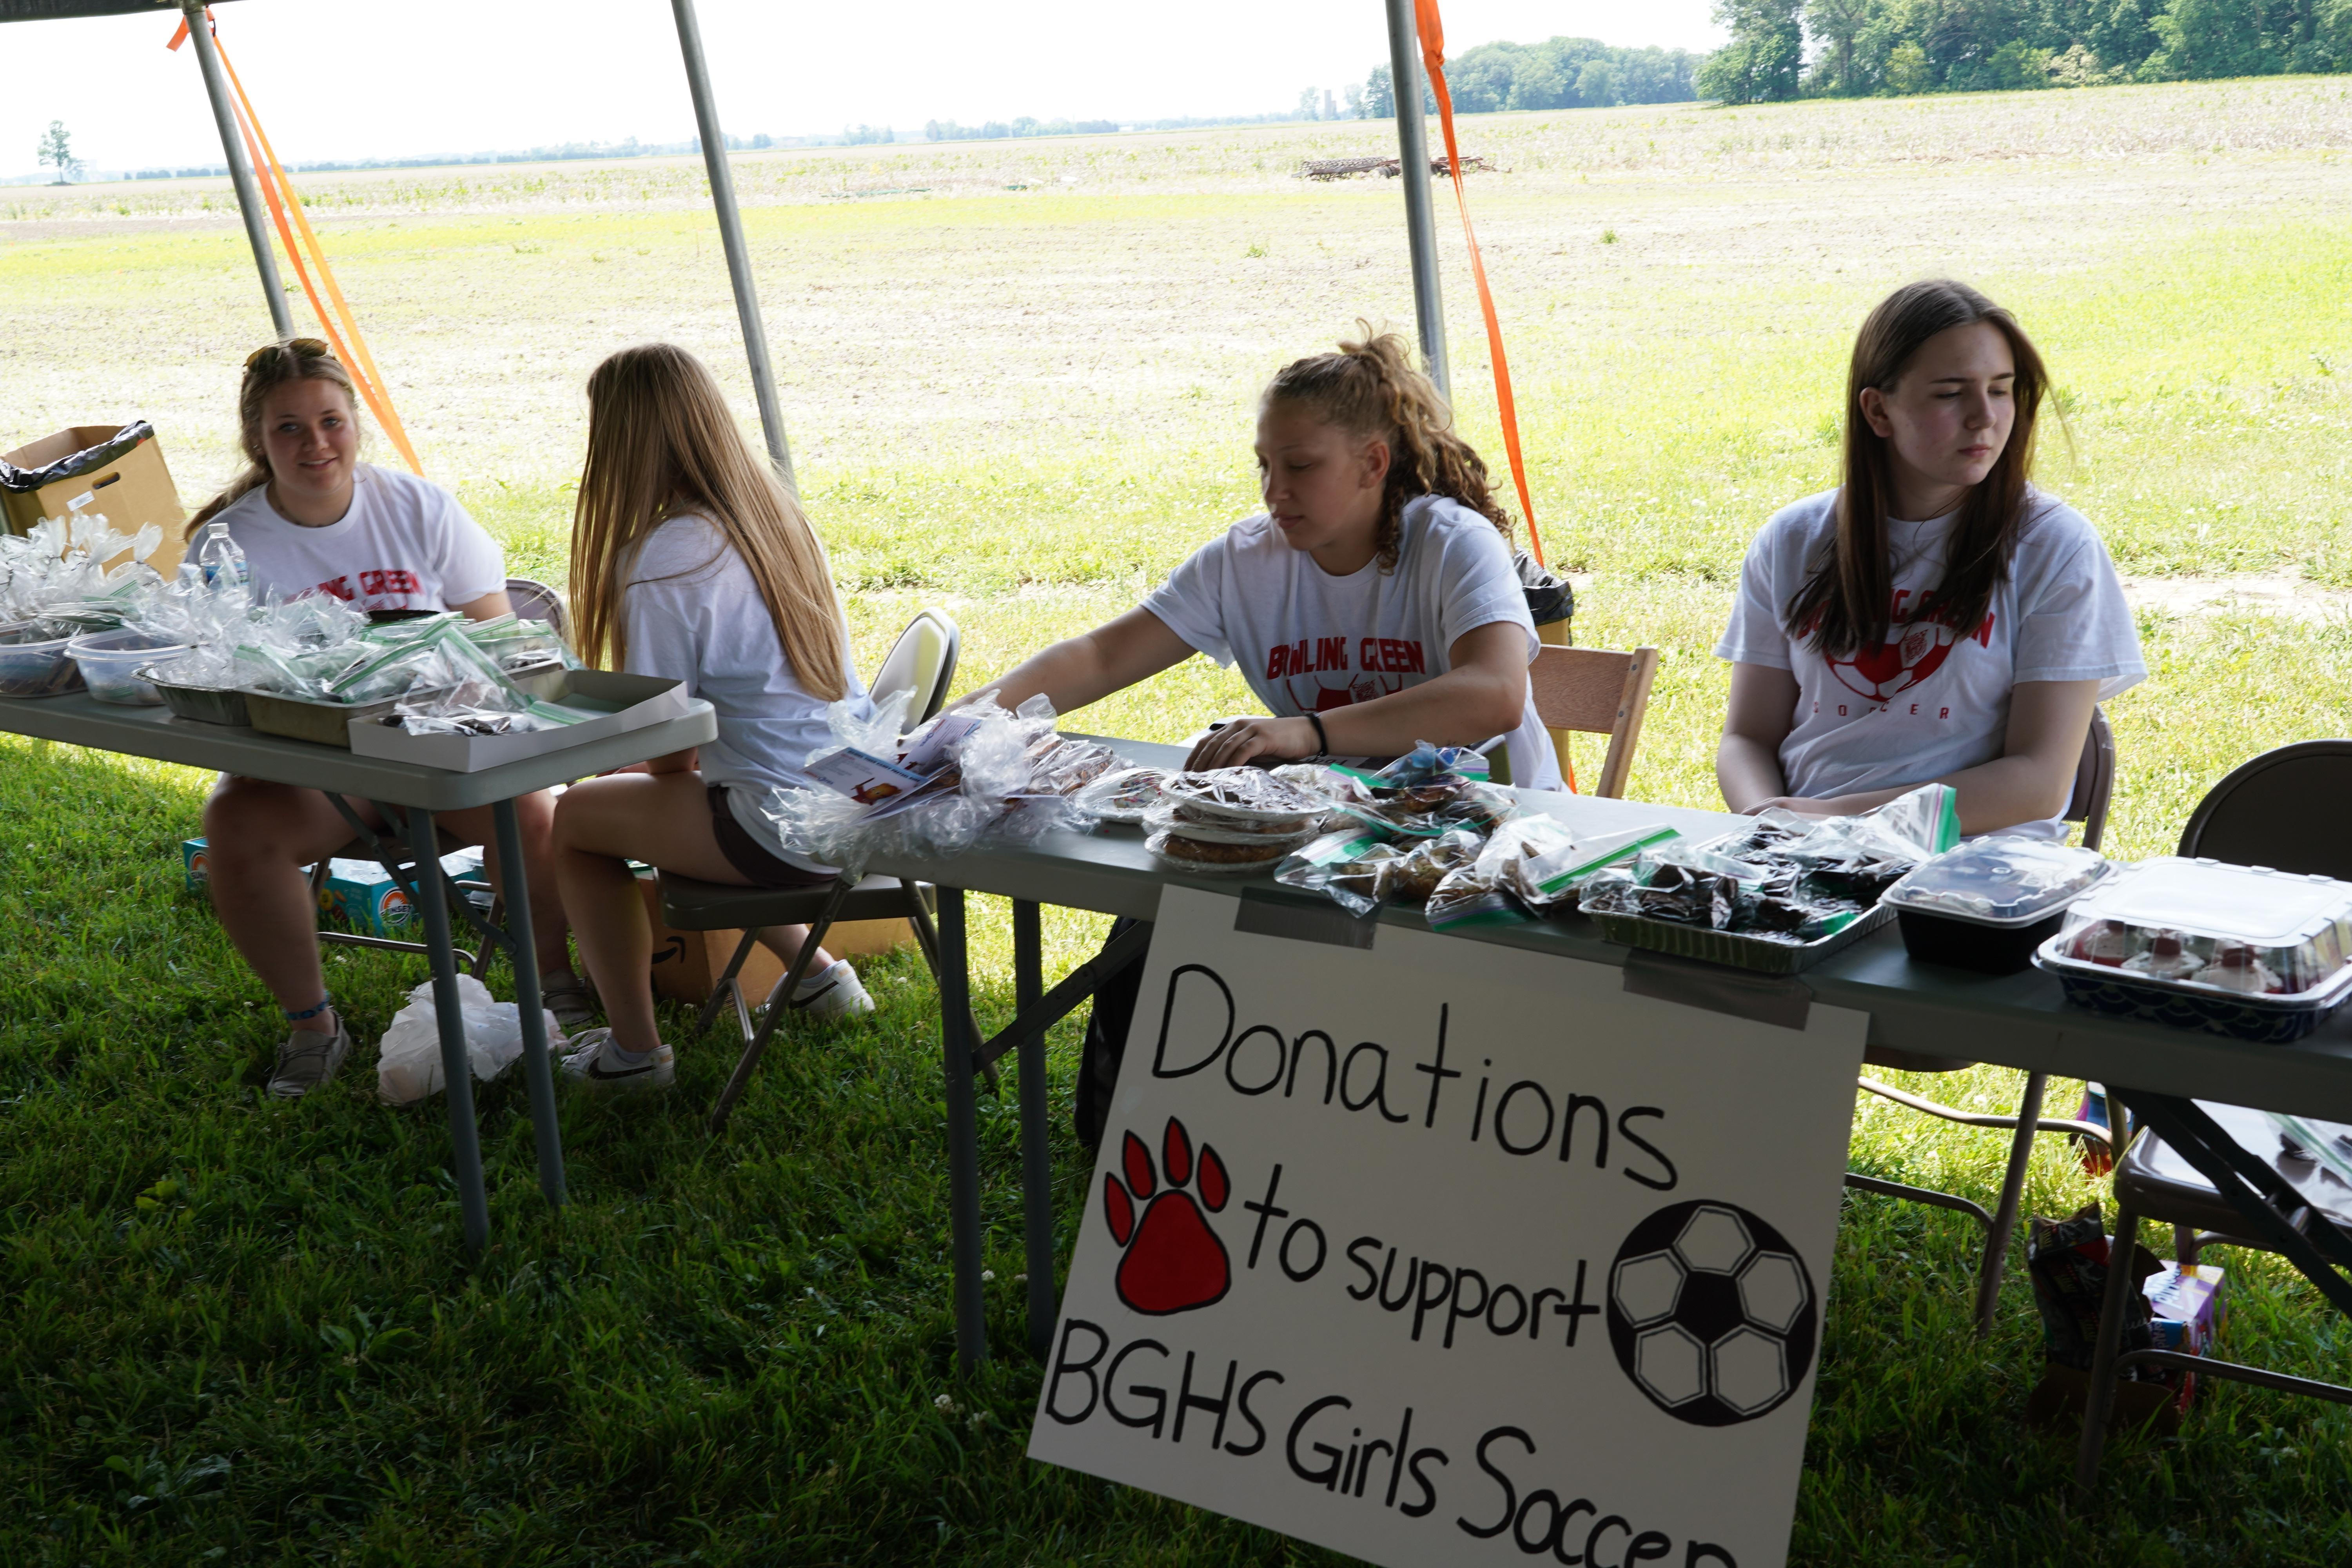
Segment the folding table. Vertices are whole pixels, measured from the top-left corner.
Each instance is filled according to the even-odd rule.
[[[2352,1286],[2329,1263],[2352,1267],[2352,1244],[2322,1219],[2296,1218],[2225,1135],[2215,1134],[2192,1101],[2200,1099],[2352,1123],[2352,1008],[2294,1046],[2260,1046],[2147,1023],[2108,1018],[2066,1005],[2056,980],[2037,971],[1996,978],[1912,962],[1891,926],[1799,976],[1777,978],[1643,952],[1602,942],[1591,922],[1572,914],[1520,925],[1480,928],[1456,935],[1622,968],[1626,990],[1685,1005],[1800,1026],[1813,1001],[1870,1015],[1870,1044],[2102,1082],[2213,1183],[2257,1237],[2275,1245],[2333,1301],[2352,1311]],[[938,886],[958,1350],[966,1367],[985,1357],[974,1070],[1010,1049],[1019,1051],[1031,1347],[1046,1345],[1055,1319],[1044,1034],[1149,942],[1139,931],[1047,991],[1043,984],[1037,906],[1047,903],[1150,920],[1162,885],[1197,880],[1153,859],[1134,828],[1108,827],[1090,834],[1051,832],[1026,845],[983,843],[954,858],[879,858],[872,869]],[[1013,900],[1017,1016],[989,1040],[969,1039],[965,890],[1008,896]],[[1280,887],[1265,874],[1201,879],[1243,900],[1243,918],[1269,931],[1347,942],[1355,923],[1330,901]],[[1596,833],[1663,821],[1696,838],[1720,834],[1745,822],[1727,814],[1527,791],[1524,805]],[[1130,763],[1181,764],[1181,748],[1107,740]],[[1427,930],[1420,911],[1390,907],[1377,914],[1379,924]],[[2094,1399],[2113,1389],[2095,1367]]]
[[[342,749],[175,717],[164,708],[113,706],[77,693],[38,700],[0,700],[0,731],[324,791],[335,797],[356,796],[376,803],[389,824],[404,820],[417,876],[415,905],[425,924],[465,1240],[474,1251],[487,1244],[488,1218],[449,921],[434,822],[436,813],[491,805],[501,863],[519,889],[524,883],[525,860],[512,803],[516,797],[575,779],[707,743],[717,736],[709,704],[696,700],[687,714],[647,727],[469,773],[356,755]],[[528,897],[509,900],[503,942],[512,956],[541,1184],[549,1203],[561,1205],[564,1196],[562,1157]]]

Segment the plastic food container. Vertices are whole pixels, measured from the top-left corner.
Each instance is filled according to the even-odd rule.
[[[1960,846],[1918,866],[1883,897],[1895,908],[1906,946],[1914,959],[1991,974],[2017,973],[2030,966],[2035,948],[2061,929],[2066,907],[2110,876],[2111,864],[2096,852],[2035,839],[1996,837]]]
[[[137,674],[141,668],[174,654],[187,651],[187,645],[171,642],[168,638],[127,627],[78,636],[67,648],[93,699],[125,705],[160,705],[163,700],[153,684]]]
[[[2137,1018],[2258,1043],[2284,1044],[2308,1036],[2352,994],[2352,885],[2329,879],[2167,857],[2133,867],[2078,900],[2065,916],[2064,928],[2040,944],[2032,962],[2059,979],[2071,1004],[2110,1016]]]
[[[68,621],[37,619],[0,625],[0,696],[22,698],[50,697],[81,689],[81,672],[66,650],[83,627]]]
[[[245,692],[236,689],[175,684],[151,664],[137,668],[135,676],[152,684],[175,717],[216,724],[245,727],[251,723]]]
[[[1782,942],[1746,933],[1605,910],[1589,913],[1602,939],[1612,943],[1769,974],[1785,975],[1802,973],[1883,928],[1895,912],[1883,903],[1831,933],[1804,943]]]

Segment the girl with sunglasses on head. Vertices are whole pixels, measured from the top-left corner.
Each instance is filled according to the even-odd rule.
[[[1042,691],[1065,715],[1200,654],[1236,666],[1269,715],[1225,724],[1195,746],[1187,766],[1202,770],[1326,755],[1372,757],[1405,754],[1419,742],[1473,746],[1504,736],[1511,781],[1524,788],[1562,788],[1557,753],[1534,709],[1527,671],[1540,647],[1509,541],[1510,519],[1490,489],[1483,459],[1454,430],[1450,407],[1399,336],[1365,328],[1359,339],[1283,366],[1263,392],[1254,443],[1265,510],[1201,546],[1134,610],[1034,655],[989,687],[1008,708]],[[1118,1071],[1141,970],[1135,965],[1099,986],[1085,1042],[1075,1104],[1077,1131],[1089,1146],[1098,1140]]]
[[[373,614],[454,610],[481,620],[509,611],[501,549],[447,491],[420,478],[362,462],[354,383],[323,342],[299,338],[259,350],[247,360],[239,398],[240,444],[248,466],[190,522],[189,537],[218,520],[245,554],[253,593],[289,598],[322,591]],[[273,1096],[298,1099],[335,1075],[352,1041],[323,984],[314,905],[300,868],[341,850],[353,837],[349,824],[323,792],[224,774],[205,806],[209,893],[225,931],[281,1006],[288,1029],[268,1081]],[[568,1027],[587,1021],[588,996],[571,967],[549,846],[552,802],[542,793],[514,803],[530,866],[529,894],[546,1004]],[[464,843],[486,845],[486,871],[503,895],[510,892],[495,846],[490,807],[438,814],[436,824]],[[388,826],[367,801],[345,802],[375,829]]]

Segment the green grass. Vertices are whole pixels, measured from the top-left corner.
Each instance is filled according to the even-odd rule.
[[[372,1104],[373,1044],[423,965],[345,949],[330,971],[364,1042],[335,1091],[288,1107],[259,1091],[275,1034],[268,1003],[177,872],[205,782],[185,771],[5,740],[0,748],[0,1563],[1326,1563],[1332,1555],[1021,1457],[1037,1373],[1024,1359],[1013,1091],[982,1106],[993,1365],[971,1381],[953,1373],[934,999],[905,954],[869,966],[878,1017],[777,1048],[721,1142],[699,1131],[734,1050],[689,1043],[664,1102],[565,1108],[573,1204],[556,1219],[539,1202],[520,1083],[481,1093],[495,1245],[464,1263],[440,1110]],[[1890,284],[1931,271],[1971,276],[2017,309],[2051,359],[2074,436],[2047,448],[2043,480],[2092,514],[2126,572],[2160,578],[2260,571],[2352,586],[2352,245],[2340,220],[2352,99],[2336,79],[1958,100],[1490,117],[1465,128],[1507,171],[1471,186],[1517,372],[1539,510],[1555,560],[1586,573],[1579,640],[1664,651],[1633,794],[1707,805],[1726,674],[1711,655],[1744,542],[1769,510],[1832,479],[1835,393],[1854,321]],[[1265,372],[1368,316],[1411,321],[1393,183],[1296,185],[1292,161],[1353,151],[1367,132],[1340,127],[748,159],[741,178],[796,457],[867,668],[918,605],[945,604],[965,626],[963,688],[1118,610],[1251,500],[1249,408]],[[1842,1226],[1792,1560],[1801,1563],[2322,1564],[2352,1561],[2352,1416],[2259,1390],[2211,1388],[2178,1439],[2122,1441],[2091,1505],[2068,1499],[2071,1444],[2020,1424],[2041,1354],[2027,1289],[2013,1279],[1988,1343],[1968,1334],[1974,1232],[1956,1215],[1854,1196]],[[615,343],[659,334],[695,345],[741,391],[726,280],[691,164],[305,179],[425,458],[508,543],[513,570],[562,581],[587,367]],[[258,302],[216,186],[14,197],[0,212],[0,394],[8,443],[119,412],[155,418],[184,492],[203,494],[232,466],[225,414]],[[2151,681],[2113,705],[2123,764],[2108,847],[2161,853],[2210,783],[2267,745],[2352,730],[2352,620],[2145,611]],[[2352,1343],[2307,1286],[2273,1261],[2227,1255],[2236,1358],[2352,1381]],[[1854,1164],[1990,1201],[2006,1142],[1864,1100],[1856,1107]],[[1249,700],[1238,678],[1196,660],[1077,717],[1080,727],[1165,740]],[[1052,1037],[1063,1256],[1087,1173],[1066,1127],[1075,1028]],[[1012,1010],[1004,908],[976,900],[982,1023]],[[1456,379],[1469,433],[1496,450],[1466,295],[1454,295]],[[2045,1139],[2028,1207],[2057,1215],[2102,1192]],[[1991,1068],[1913,1086],[1989,1110],[2014,1104],[2019,1076]],[[1049,972],[1090,953],[1102,922],[1048,911]],[[917,184],[952,198],[832,199]]]

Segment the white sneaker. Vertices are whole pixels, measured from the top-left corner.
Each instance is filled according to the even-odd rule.
[[[572,1043],[583,1047],[564,1058],[562,1067],[563,1077],[587,1089],[602,1090],[646,1091],[667,1089],[675,1081],[675,1061],[673,1048],[663,1043],[638,1067],[619,1066],[611,1029],[599,1027],[577,1036]],[[606,1062],[607,1054],[615,1059]]]
[[[805,978],[796,989],[789,1005],[813,1018],[829,1020],[872,1014],[877,1005],[851,965],[845,960],[836,960],[829,968]]]

